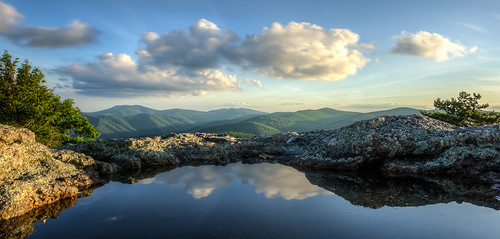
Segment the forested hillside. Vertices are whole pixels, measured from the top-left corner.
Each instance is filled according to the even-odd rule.
[[[268,113],[242,108],[222,109],[204,112],[200,111],[179,109],[161,110],[156,110],[141,106],[116,106],[109,109],[92,113],[83,113],[88,118],[90,123],[94,125],[101,134],[101,138],[147,136],[167,134],[173,132],[208,132],[212,133],[233,132],[240,132],[258,136],[265,136],[288,131],[306,131],[318,129],[333,129],[348,125],[353,122],[385,115],[395,115],[420,114],[418,110],[409,108],[397,108],[389,110],[364,113],[337,110],[326,108],[315,110],[305,110],[294,112],[284,112]]]

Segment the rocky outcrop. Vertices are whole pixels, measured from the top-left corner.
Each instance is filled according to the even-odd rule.
[[[268,137],[248,139],[239,139],[211,134],[172,134],[165,137],[100,140],[60,147],[91,155],[94,159],[115,165],[114,169],[135,169],[152,166],[175,166],[193,164],[224,164],[240,161],[248,163],[273,162],[304,168],[350,170],[379,170],[396,175],[441,174],[459,174],[494,181],[500,179],[500,125],[464,128],[454,127],[448,124],[425,116],[412,115],[410,116],[389,116],[356,122],[346,127],[336,130],[323,130],[307,132],[291,132]]]
[[[75,151],[83,153],[92,157],[97,161],[106,162],[112,167],[111,171],[119,171],[130,170],[135,171],[141,168],[201,164],[226,164],[232,162],[236,162],[241,156],[237,145],[243,144],[235,138],[227,136],[223,136],[212,134],[196,133],[198,134],[171,134],[166,136],[120,139],[114,139],[89,141],[74,145],[65,145],[57,148],[61,150]]]
[[[120,180],[128,182],[128,174],[160,168],[171,168],[185,165],[226,164],[234,162],[255,163],[265,162],[285,164],[300,168],[370,171],[381,171],[387,174],[399,176],[406,175],[430,175],[434,174],[455,175],[480,179],[493,183],[500,183],[500,125],[494,125],[478,127],[460,128],[423,116],[414,115],[410,116],[389,116],[356,122],[349,126],[336,130],[323,130],[308,132],[292,132],[261,138],[241,139],[213,134],[172,134],[164,136],[123,139],[95,140],[74,145],[65,145],[53,150],[35,142],[33,133],[27,130],[0,125],[0,217],[4,219],[20,215],[34,208],[75,195],[100,181],[105,181],[106,175],[121,172]]]
[[[494,125],[465,128],[459,128],[424,116],[412,115],[410,116],[394,116],[380,117],[370,120],[356,122],[351,125],[338,130],[309,132],[290,138],[285,147],[298,149],[298,156],[289,164],[306,167],[342,169],[377,169],[394,174],[459,174],[465,176],[477,176],[490,172],[500,172],[500,125]]]
[[[26,129],[0,125],[0,219],[6,219],[18,216],[30,211],[35,208],[52,203],[64,198],[75,196],[100,180],[97,174],[98,168],[93,159],[83,154],[70,151],[57,151],[35,142],[35,135],[30,131]]]

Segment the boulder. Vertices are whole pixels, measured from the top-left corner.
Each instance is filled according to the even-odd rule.
[[[93,159],[80,153],[65,151],[57,151],[35,142],[35,137],[34,133],[26,129],[13,127],[0,124],[0,219],[6,219],[18,216],[44,205],[56,202],[63,198],[72,197],[99,181],[97,174],[94,170],[89,170],[85,171],[84,168],[92,168],[94,161]]]
[[[500,125],[492,125],[476,127],[460,128],[422,115],[407,115],[403,116],[388,116],[357,122],[337,130],[324,130],[302,133],[289,139],[283,149],[291,148],[298,155],[288,163],[296,166],[326,169],[359,169],[380,170],[396,174],[459,174],[467,176],[476,176],[490,172],[500,172]]]

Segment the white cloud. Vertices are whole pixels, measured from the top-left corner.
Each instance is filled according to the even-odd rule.
[[[86,45],[96,41],[97,36],[100,32],[96,29],[88,25],[77,20],[74,21],[68,25],[61,27],[51,27],[29,26],[21,25],[20,20],[25,17],[18,12],[14,7],[0,1],[0,34],[19,44],[29,46],[47,48],[59,48]]]
[[[261,81],[253,79],[251,80],[247,78],[245,78],[244,81],[245,84],[251,86],[255,86],[259,88],[263,89],[263,85]]]
[[[238,48],[236,53],[246,65],[247,69],[254,69],[261,74],[280,79],[291,78],[298,79],[311,80],[320,79],[333,81],[345,78],[349,75],[355,74],[357,70],[363,67],[369,60],[362,55],[362,53],[355,49],[360,47],[367,48],[372,46],[368,44],[358,45],[359,36],[347,29],[330,29],[326,30],[316,25],[304,22],[301,23],[291,22],[284,26],[278,23],[274,23],[271,28],[264,28],[261,35],[254,35],[248,36]]]
[[[445,61],[457,57],[462,57],[469,53],[473,53],[478,50],[476,46],[469,48],[466,47],[459,42],[453,42],[437,33],[430,33],[426,31],[420,31],[415,34],[403,31],[401,35],[395,37],[396,41],[396,45],[392,50],[393,54],[412,55],[421,57],[432,58],[436,61]]]
[[[87,95],[120,96],[131,96],[149,95],[153,94],[170,96],[181,95],[204,95],[211,91],[234,90],[240,90],[241,87],[235,75],[224,75],[221,71],[207,69],[207,70],[196,72],[184,72],[181,68],[173,66],[165,67],[161,69],[154,67],[149,67],[139,70],[139,66],[129,55],[123,54],[115,55],[111,53],[106,53],[98,56],[99,61],[96,63],[89,63],[85,65],[80,65],[76,64],[58,68],[56,72],[64,76],[71,77],[73,81],[73,86],[79,93]]]
[[[14,7],[1,1],[0,2],[0,33],[3,34],[7,33],[10,30],[17,25],[18,25],[19,21],[23,18],[23,15],[18,12],[17,11]]]
[[[233,64],[258,73],[264,75],[280,79],[289,78],[309,80],[319,79],[330,80],[338,80],[354,74],[369,61],[358,49],[373,49],[373,44],[358,44],[359,36],[347,29],[324,29],[316,25],[304,22],[300,23],[291,22],[284,26],[278,23],[274,23],[271,28],[264,28],[262,34],[247,36],[242,42],[234,32],[227,30],[223,31],[210,21],[203,19],[190,26],[189,30],[178,29],[162,34],[151,32],[144,34],[142,38],[145,47],[136,52],[142,57],[141,61],[147,64],[158,66],[173,65],[181,66],[190,69],[217,67],[223,63]]]
[[[212,91],[238,90],[242,88],[235,75],[225,75],[216,68],[236,66],[260,74],[280,79],[291,78],[309,80],[319,79],[328,80],[339,80],[354,74],[369,61],[358,49],[373,49],[373,44],[358,44],[359,36],[346,29],[324,29],[314,24],[292,22],[284,26],[275,22],[270,29],[265,27],[261,35],[251,35],[242,40],[233,31],[220,29],[217,25],[205,19],[201,19],[187,29],[178,29],[165,33],[147,32],[142,37],[143,47],[136,51],[138,61],[133,61],[130,56],[107,53],[99,56],[99,62],[82,65],[74,65],[63,67],[57,70],[61,75],[71,77],[75,87],[81,94],[99,94],[105,96],[117,96],[144,95],[149,90],[169,95],[202,95]],[[263,88],[262,82],[254,79],[246,79],[241,82],[251,87]]]
[[[218,67],[221,63],[224,51],[228,51],[232,44],[236,42],[238,38],[234,32],[230,31],[222,31],[213,23],[205,19],[201,19],[195,24],[191,25],[188,31],[182,29],[178,29],[162,34],[151,32],[144,34],[142,38],[145,48],[139,50],[138,52],[141,57],[141,61],[149,65],[153,65],[159,67],[174,65],[183,67],[189,69],[200,69]]]

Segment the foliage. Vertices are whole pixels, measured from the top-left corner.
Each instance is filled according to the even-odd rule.
[[[459,94],[458,99],[452,98],[449,100],[442,100],[439,98],[434,101],[434,107],[439,110],[427,112],[429,111],[421,111],[422,114],[457,126],[463,127],[478,126],[488,124],[500,123],[500,114],[493,111],[483,111],[483,109],[488,108],[490,104],[481,104],[477,101],[482,98],[480,94],[473,93],[472,96],[462,90]]]
[[[45,84],[44,76],[39,68],[31,66],[28,60],[24,61],[19,68],[16,68],[19,62],[17,58],[13,61],[11,56],[6,50],[0,60],[0,123],[14,126],[27,128],[34,132],[37,141],[51,147],[66,143],[78,143],[87,140],[96,139],[99,135],[95,128],[88,122],[88,119],[80,115],[80,110],[73,106],[74,102],[71,98],[61,101],[60,96],[54,94],[54,89],[48,88]]]
[[[236,132],[231,131],[227,132],[218,132],[218,134],[230,136],[237,138],[252,138],[256,137],[256,135],[242,132]]]

